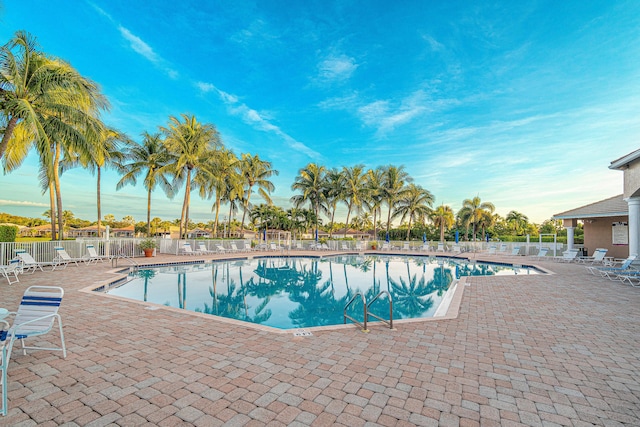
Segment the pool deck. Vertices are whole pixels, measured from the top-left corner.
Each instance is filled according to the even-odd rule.
[[[365,334],[354,325],[332,329],[312,330],[312,336],[297,337],[290,333],[275,333],[173,309],[148,309],[149,305],[80,291],[88,286],[116,278],[110,263],[75,267],[20,276],[20,283],[9,286],[3,277],[0,281],[0,306],[15,311],[27,285],[60,285],[66,290],[61,309],[68,352],[66,360],[59,352],[32,351],[25,355],[15,347],[8,372],[9,415],[0,418],[0,426],[105,426],[109,425],[286,426],[463,426],[640,426],[640,289],[591,275],[580,265],[492,255],[470,254],[480,260],[537,264],[551,271],[551,275],[470,277],[466,282],[457,319],[400,323],[393,331],[376,324]],[[161,255],[151,262],[165,262],[219,258],[224,256],[184,257]],[[55,343],[57,336],[54,332],[40,338]]]

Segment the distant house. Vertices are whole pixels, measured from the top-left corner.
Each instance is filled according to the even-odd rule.
[[[343,237],[356,239],[357,240],[366,240],[371,237],[370,233],[356,230],[351,228],[347,229],[343,228],[335,231],[332,234],[334,238],[343,238]]]
[[[585,245],[590,256],[596,248],[603,247],[608,249],[607,255],[619,258],[623,258],[633,254],[640,254],[640,150],[637,150],[611,162],[609,169],[623,171],[623,194],[554,215],[554,218],[563,220],[563,224],[567,230],[568,247],[572,248],[574,244],[574,231],[578,221],[583,221]]]
[[[20,229],[19,234],[22,237],[51,237],[51,224],[42,225],[33,227],[25,227]]]
[[[211,238],[213,234],[209,231],[204,229],[197,228],[187,232],[187,238],[191,239],[204,238]]]

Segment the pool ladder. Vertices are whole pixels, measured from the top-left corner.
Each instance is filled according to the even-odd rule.
[[[389,328],[393,330],[393,303],[392,298],[389,292],[385,290],[382,290],[373,298],[367,303],[364,296],[361,292],[357,292],[349,301],[345,306],[343,312],[344,320],[344,324],[346,324],[348,319],[361,327],[363,332],[368,333],[367,325],[369,315],[381,321],[389,326]],[[387,320],[374,314],[369,311],[370,306],[382,295],[387,295],[389,302],[389,320]],[[363,305],[363,323],[360,322],[347,314],[347,310],[350,305],[355,302],[357,297],[359,297]]]

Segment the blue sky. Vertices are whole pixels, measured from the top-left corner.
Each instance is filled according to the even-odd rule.
[[[100,85],[112,105],[103,120],[139,141],[142,131],[154,132],[171,117],[186,113],[217,126],[225,144],[237,154],[253,153],[271,162],[280,173],[274,180],[273,202],[288,209],[292,183],[300,168],[313,161],[331,168],[361,164],[371,168],[386,164],[403,165],[416,182],[433,193],[437,202],[459,209],[463,199],[478,196],[493,203],[502,216],[515,209],[539,223],[557,213],[622,193],[622,173],[607,169],[610,162],[640,147],[640,1],[529,1],[525,2],[405,1],[180,1],[159,1],[5,0],[0,16],[0,43],[6,43],[19,28],[34,35],[45,52],[62,58]],[[19,170],[0,177],[0,212],[37,217],[48,208],[48,196],[39,191],[36,160],[31,156]],[[102,213],[146,219],[146,197],[141,185],[115,191],[116,173],[107,171],[102,184]],[[83,218],[95,220],[95,177],[79,168],[62,175],[63,207]],[[171,220],[180,216],[182,193],[169,201],[159,189],[153,194],[152,215]],[[193,197],[190,217],[197,221],[210,221],[212,201]]]

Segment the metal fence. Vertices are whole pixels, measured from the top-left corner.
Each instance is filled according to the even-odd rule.
[[[315,240],[276,240],[262,241],[240,239],[236,240],[208,239],[173,239],[157,238],[157,253],[180,255],[185,243],[189,243],[193,250],[198,251],[201,244],[209,252],[261,250],[269,250],[275,247],[282,250],[310,250],[318,248],[340,251],[360,251],[372,249],[372,244],[376,243],[376,249],[382,249],[384,244],[386,250],[401,251],[438,251],[438,241],[395,241],[327,240],[324,246],[319,246]],[[99,255],[130,258],[144,256],[144,252],[137,246],[142,239],[136,238],[112,238],[108,240],[93,238],[79,238],[75,240],[27,242],[0,242],[0,265],[7,265],[11,259],[15,258],[16,250],[23,250],[29,253],[39,262],[51,262],[55,256],[55,247],[63,247],[71,257],[78,258],[88,255],[86,245],[93,245]],[[488,252],[491,246],[497,248],[496,253],[511,254],[516,247],[520,248],[519,255],[537,255],[541,245],[550,249],[547,256],[561,255],[566,248],[565,244],[557,243],[554,251],[554,243],[486,242],[445,242],[442,248],[442,253]]]

